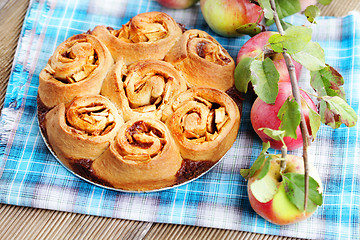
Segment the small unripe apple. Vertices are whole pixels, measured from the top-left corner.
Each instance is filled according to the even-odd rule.
[[[253,104],[250,115],[251,122],[254,130],[264,143],[269,141],[272,148],[280,150],[283,145],[281,141],[278,141],[273,139],[263,132],[263,130],[258,130],[261,128],[268,128],[276,130],[279,129],[281,122],[277,115],[279,111],[283,104],[292,93],[291,82],[282,82],[278,84],[279,88],[277,97],[274,104],[268,104],[263,101],[259,98],[256,99]],[[317,112],[317,109],[314,103],[307,93],[301,90],[300,89],[300,93],[302,97],[302,102],[301,107],[308,129],[310,135],[311,135],[311,131],[309,119],[309,110],[308,105],[315,111]],[[289,137],[284,137],[284,141],[286,145],[288,150],[293,150],[303,146],[303,141],[301,131],[299,126],[296,131],[297,139]]]
[[[200,0],[200,4],[201,10],[206,22],[213,31],[220,35],[227,37],[232,37],[239,36],[242,35],[235,30],[246,24],[251,23],[255,23],[261,21],[263,15],[261,7],[254,3],[248,0]]]
[[[248,40],[240,49],[237,56],[236,63],[237,64],[243,59],[248,57],[251,58],[259,58],[263,55],[272,59],[280,75],[279,82],[286,81],[290,81],[289,74],[284,58],[282,53],[277,53],[271,50],[268,39],[274,34],[278,33],[270,31],[265,31],[256,35]],[[302,67],[302,65],[294,61],[293,62],[295,69],[297,79],[299,79]]]
[[[248,181],[247,188],[249,201],[254,211],[268,221],[278,225],[284,225],[298,222],[304,220],[309,217],[315,212],[316,208],[312,208],[312,210],[304,211],[300,211],[289,199],[286,194],[284,184],[280,172],[280,160],[272,160],[270,163],[270,170],[265,176],[265,177],[259,180],[258,177],[260,169],[256,172],[254,176],[250,177]],[[304,169],[303,160],[301,157],[293,155],[287,155],[286,162],[286,167],[283,173],[295,173],[304,174]],[[309,174],[319,185],[318,192],[322,194],[322,185],[321,180],[317,171],[313,165],[309,164]]]
[[[175,9],[183,9],[188,8],[196,4],[199,0],[156,0],[158,3],[165,7]]]

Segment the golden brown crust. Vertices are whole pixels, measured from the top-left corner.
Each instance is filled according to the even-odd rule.
[[[104,79],[113,62],[111,55],[106,46],[99,41],[96,37],[88,34],[80,34],[71,37],[59,45],[49,60],[47,65],[41,72],[39,76],[39,86],[38,93],[41,100],[49,109],[61,103],[67,103],[77,96],[82,96],[99,94]]]
[[[140,61],[130,65],[128,69],[126,67],[120,60],[109,73],[104,82],[101,93],[109,98],[123,114],[125,121],[133,118],[150,117],[160,120],[166,106],[172,103],[177,95],[187,89],[186,82],[176,69],[170,64],[166,62],[158,60],[148,60],[144,61]]]
[[[73,160],[80,159],[86,159],[93,160],[100,156],[109,146],[114,139],[120,127],[124,122],[114,105],[106,98],[99,95],[94,96],[76,97],[73,101],[66,105],[62,103],[55,107],[46,114],[45,121],[45,125],[47,140],[55,153],[64,164],[69,166],[69,159]]]
[[[165,57],[165,61],[167,61],[174,65],[176,69],[182,72],[185,77],[192,87],[195,86],[203,86],[212,87],[224,91],[226,91],[234,85],[234,76],[235,62],[225,49],[212,37],[207,33],[200,30],[192,29],[183,33],[182,36]]]
[[[184,159],[190,159],[196,161],[217,161],[229,150],[236,138],[240,123],[240,114],[237,106],[233,100],[225,93],[216,89],[201,87],[194,87],[179,95],[177,99],[172,105],[173,114],[167,119],[166,123],[176,142]]]
[[[104,26],[97,26],[93,29],[92,34],[98,37],[109,49],[113,57],[116,61],[123,58],[126,65],[127,65],[140,60],[155,59],[162,60],[172,46],[180,37],[182,33],[182,30],[172,17],[162,12],[148,12],[139,14],[134,17],[120,29],[116,30],[110,29]]]
[[[105,153],[101,157],[94,161],[92,168],[96,176],[107,181],[115,187],[127,190],[132,190],[141,191],[157,189],[173,185],[176,181],[176,172],[181,168],[182,159],[178,150],[165,124],[160,121],[148,118],[144,118],[140,120],[135,119],[127,122],[121,127],[115,141]]]

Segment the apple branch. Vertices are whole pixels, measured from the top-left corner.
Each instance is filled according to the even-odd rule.
[[[283,172],[285,170],[286,166],[287,149],[287,148],[284,144],[281,149],[281,154],[282,152],[281,157],[285,160],[281,160],[281,166],[280,164],[281,172]]]
[[[310,138],[303,112],[302,112],[301,108],[301,97],[295,71],[295,67],[293,63],[290,55],[285,48],[283,51],[283,55],[288,69],[291,82],[293,95],[295,99],[299,106],[301,117],[300,127],[303,140],[303,155],[305,174],[305,190],[304,209],[308,208],[307,207],[308,195],[309,189],[309,181],[308,158],[307,149],[309,145],[309,140]],[[277,28],[280,34],[283,35],[285,34],[278,15],[276,9],[275,0],[270,0],[270,4],[273,11],[274,19]]]

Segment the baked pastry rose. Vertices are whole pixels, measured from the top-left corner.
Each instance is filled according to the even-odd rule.
[[[92,167],[93,172],[98,178],[107,182],[116,188],[128,190],[143,191],[163,188],[172,185],[176,183],[176,175],[182,164],[182,159],[178,150],[165,124],[160,121],[148,118],[134,119],[127,122],[121,127],[115,141],[106,152],[93,162]]]
[[[207,33],[203,31],[194,29],[184,32],[182,36],[165,57],[165,61],[167,61],[174,65],[176,69],[182,72],[185,77],[192,87],[195,86],[203,86],[212,87],[221,90],[226,91],[234,85],[234,76],[235,62],[225,49],[211,36]]]
[[[114,140],[119,128],[124,122],[115,106],[106,98],[99,95],[93,96],[77,97],[71,102],[66,105],[62,103],[58,105],[48,112],[45,117],[45,129],[48,143],[59,159],[67,166],[71,168],[79,160],[92,160],[98,157],[109,147],[110,143]]]
[[[162,12],[148,12],[139,14],[130,19],[130,21],[117,30],[103,26],[97,26],[93,29],[92,33],[105,43],[105,44],[109,49],[113,57],[116,61],[123,58],[126,65],[140,60],[155,59],[162,60],[172,46],[180,37],[182,33],[182,30],[172,17]]]
[[[71,37],[57,47],[54,53],[50,58],[45,68],[40,72],[38,93],[39,97],[45,106],[49,108],[61,103],[67,103],[77,96],[94,95],[99,94],[103,81],[113,62],[112,56],[104,44],[99,41],[96,37],[88,34],[80,34]]]
[[[102,87],[101,94],[108,97],[121,111],[125,120],[126,121],[133,118],[148,117],[156,119],[161,119],[164,110],[167,105],[172,103],[177,95],[187,89],[186,82],[177,70],[170,64],[166,62],[158,60],[148,60],[137,62],[131,65],[128,69],[122,61],[117,62],[107,76]]]
[[[211,161],[216,162],[228,151],[234,142],[238,132],[240,121],[240,115],[238,107],[232,99],[224,92],[213,88],[199,87],[194,87],[179,95],[176,101],[171,105],[173,111],[172,115],[167,119],[166,123],[180,150],[181,156],[185,159],[196,161]]]

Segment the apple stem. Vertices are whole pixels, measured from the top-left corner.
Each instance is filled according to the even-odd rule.
[[[295,99],[299,106],[301,117],[300,127],[303,140],[303,155],[305,174],[305,186],[304,207],[306,211],[307,205],[309,188],[308,159],[307,149],[309,145],[309,141],[310,137],[309,134],[304,115],[301,108],[301,97],[295,71],[295,67],[293,63],[292,59],[290,55],[285,48],[283,51],[283,55],[288,69],[291,82],[293,95]],[[273,11],[274,19],[277,28],[280,34],[283,35],[285,34],[278,15],[276,9],[275,0],[269,0]]]

